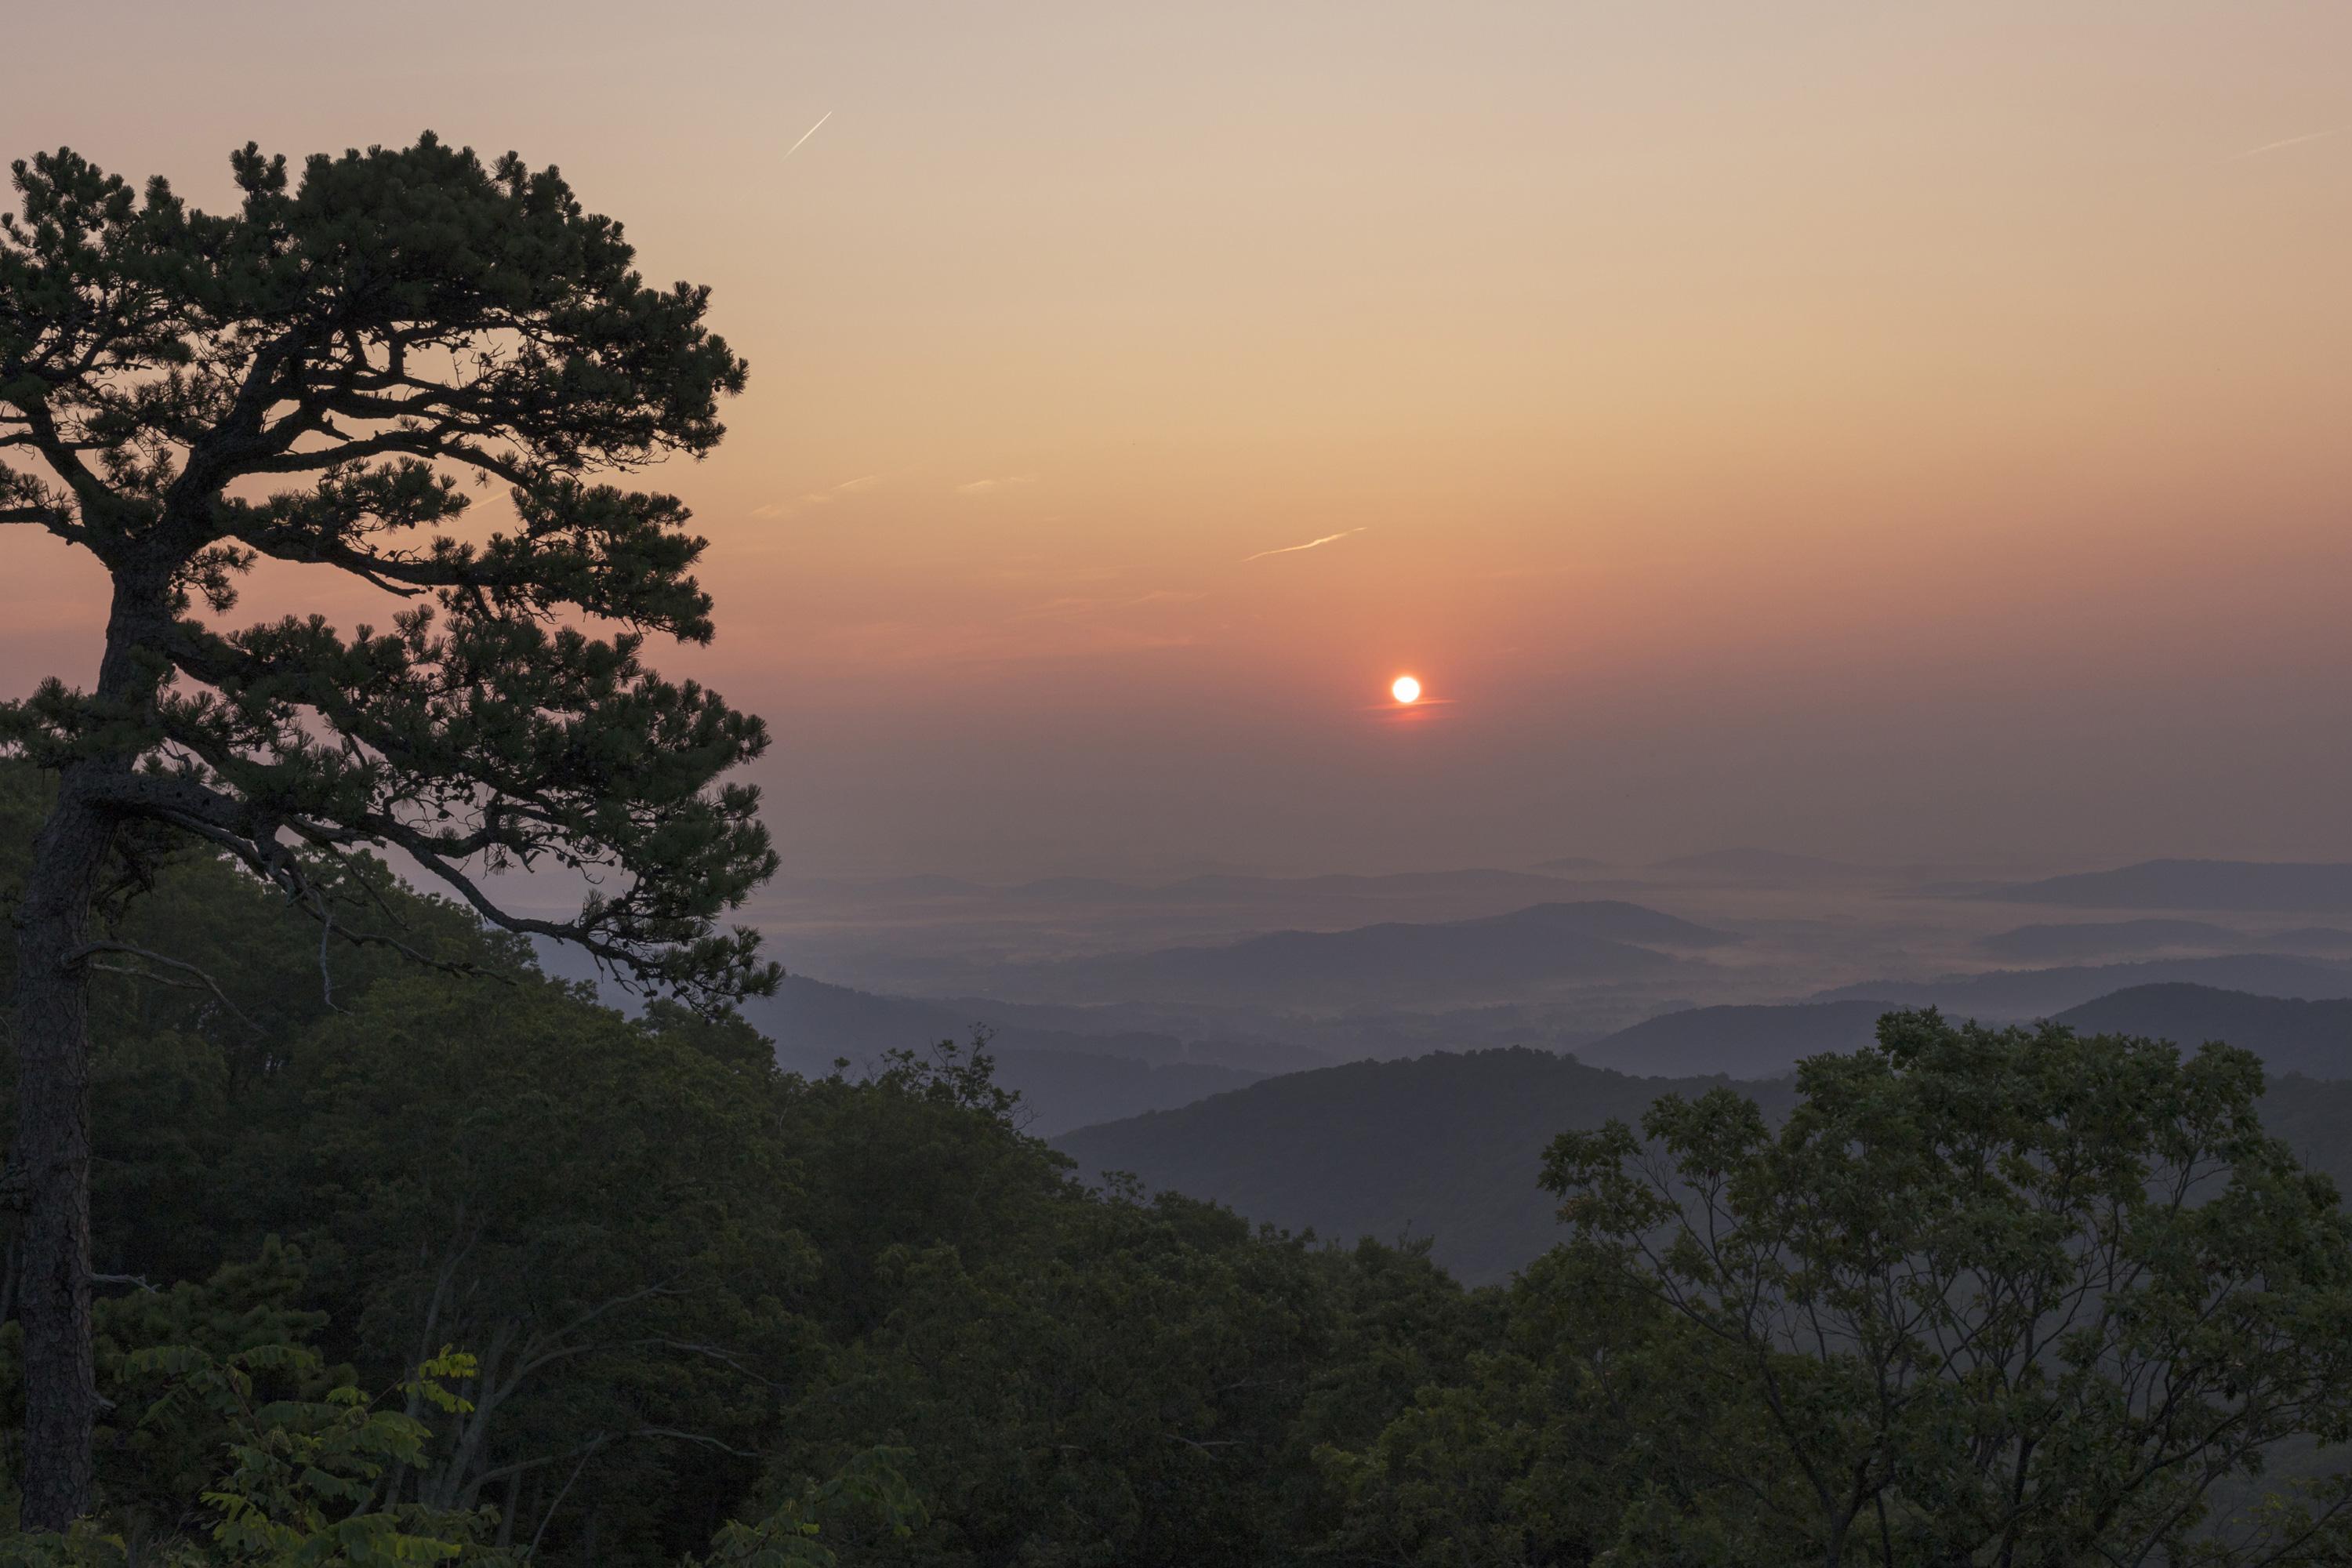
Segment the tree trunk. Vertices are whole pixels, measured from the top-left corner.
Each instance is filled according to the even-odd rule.
[[[89,1061],[86,971],[78,950],[87,942],[90,906],[114,829],[110,816],[85,798],[86,763],[68,770],[58,799],[38,837],[18,915],[15,1032],[18,1059],[18,1120],[10,1162],[24,1184],[26,1211],[18,1288],[26,1400],[21,1522],[27,1530],[60,1530],[90,1509],[96,1395],[92,1358],[89,1207]]]
[[[8,1162],[26,1205],[17,1283],[26,1399],[20,1523],[23,1529],[59,1531],[91,1510],[96,1411],[91,1314],[89,1043],[86,954],[91,912],[117,824],[103,800],[107,782],[128,776],[136,756],[129,753],[86,755],[62,768],[58,795],[38,836],[18,909],[14,1031],[18,1062],[18,1120]],[[142,668],[141,650],[169,620],[169,574],[118,572],[96,692],[136,710],[153,700],[155,671]]]

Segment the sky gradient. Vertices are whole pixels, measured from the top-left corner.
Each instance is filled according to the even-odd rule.
[[[199,205],[226,205],[232,145],[303,153],[440,135],[562,167],[589,205],[625,221],[649,276],[711,283],[714,321],[753,366],[719,455],[658,474],[698,511],[722,629],[714,647],[661,658],[771,719],[779,742],[761,772],[789,868],[812,874],[1369,868],[1657,855],[1742,843],[1870,858],[2099,863],[2160,853],[2352,859],[2352,9],[2338,4],[1588,5],[131,5],[97,3],[0,23],[20,70],[0,107],[0,153],[68,145],[131,177],[162,172]],[[100,589],[95,567],[26,529],[0,531],[0,687],[89,675]],[[247,609],[320,605],[345,625],[385,611],[347,584],[272,576]],[[1434,701],[1400,723],[1382,693],[1410,670]]]

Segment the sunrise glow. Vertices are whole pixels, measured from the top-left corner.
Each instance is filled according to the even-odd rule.
[[[1409,675],[1397,677],[1391,688],[1391,694],[1398,704],[1408,705],[1415,703],[1421,699],[1423,691],[1422,683],[1415,678]]]
[[[687,6],[695,25],[646,35],[615,0],[471,7],[462,38],[389,7],[244,7],[303,19],[257,51],[187,5],[110,5],[136,43],[98,94],[78,71],[21,73],[0,100],[1,163],[62,144],[216,213],[241,203],[227,150],[304,154],[420,133],[561,167],[587,209],[625,223],[646,279],[710,286],[709,324],[751,368],[715,451],[641,476],[692,511],[717,636],[644,657],[765,720],[779,739],[745,773],[770,793],[795,875],[1029,878],[1052,870],[1517,864],[1573,820],[1604,859],[1756,843],[1862,858],[2189,854],[2352,861],[2341,685],[2305,678],[2339,659],[2352,496],[2336,414],[2352,395],[2352,325],[2336,270],[2352,242],[2352,142],[2342,96],[2352,5],[2155,5],[2059,26],[2031,6],[930,6],[910,32],[889,7]],[[93,558],[37,528],[0,526],[0,701],[92,678],[111,593]],[[319,613],[345,631],[384,614],[373,584],[265,557],[220,628]],[[12,58],[81,58],[86,7],[13,5],[0,29]],[[558,14],[572,20],[565,69],[512,73]],[[2177,736],[2220,724],[2240,765],[2212,775]],[[456,529],[469,542],[513,525],[495,484]],[[602,114],[581,82],[627,81],[642,113]],[[1380,770],[1350,748],[1413,735]],[[937,757],[989,757],[987,787]]]

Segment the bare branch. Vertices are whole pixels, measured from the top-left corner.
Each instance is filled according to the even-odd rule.
[[[113,941],[88,943],[68,954],[63,962],[68,968],[79,965],[163,984],[208,991],[224,1007],[255,1034],[262,1033],[261,1027],[235,1005],[210,974],[197,965],[131,944]],[[93,962],[95,954],[110,952],[131,956],[194,976],[194,981],[177,981],[148,971]]]
[[[551,1502],[525,1552],[526,1559],[534,1557],[548,1527],[590,1458],[604,1447],[607,1440],[605,1434],[600,1433],[595,1435],[583,1451],[570,1476]]]

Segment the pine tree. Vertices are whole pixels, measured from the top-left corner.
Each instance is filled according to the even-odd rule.
[[[14,165],[22,214],[0,220],[0,523],[37,526],[94,556],[112,580],[102,657],[87,689],[54,679],[0,710],[0,745],[53,773],[56,793],[15,913],[20,1110],[5,1194],[24,1210],[21,1301],[27,1387],[25,1526],[59,1529],[89,1507],[93,1394],[89,1322],[88,974],[93,963],[166,973],[173,960],[109,942],[97,910],[174,838],[233,859],[319,920],[322,942],[399,943],[354,858],[393,852],[507,931],[579,942],[612,971],[646,988],[706,1001],[773,985],[751,932],[719,923],[775,866],[751,787],[718,780],[766,746],[763,726],[694,683],[664,681],[640,660],[649,634],[708,642],[712,603],[691,573],[703,546],[677,499],[610,482],[672,454],[703,455],[722,437],[718,401],[743,388],[747,366],[705,325],[706,289],[646,287],[617,223],[585,211],[558,172],[447,147],[428,133],[409,148],[310,157],[299,176],[250,144],[231,158],[242,205],[223,216],[193,209],[158,178],[140,192],[68,150]],[[340,632],[319,615],[224,630],[242,574],[262,559],[336,568],[398,600],[388,627]],[[484,874],[517,867],[577,875],[593,889],[571,920],[530,919],[501,907]],[[454,533],[482,486],[504,486],[513,515],[487,535]]]

